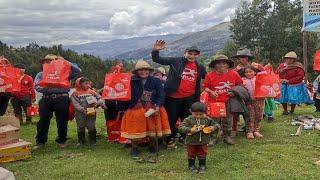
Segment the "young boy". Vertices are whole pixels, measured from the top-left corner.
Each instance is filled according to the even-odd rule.
[[[75,92],[71,95],[71,99],[73,104],[75,108],[75,118],[77,123],[78,141],[78,146],[84,145],[85,141],[85,128],[89,129],[88,130],[89,140],[89,145],[91,146],[95,146],[96,144],[96,130],[95,125],[96,117],[96,113],[95,109],[100,105],[104,107],[103,101],[100,100],[101,96],[97,93],[95,91],[91,90],[91,81],[87,78],[81,77],[76,80],[75,87]]]
[[[187,135],[185,141],[186,141],[188,157],[188,166],[189,170],[193,173],[197,172],[195,165],[196,156],[199,161],[199,173],[205,173],[206,169],[206,158],[208,150],[208,145],[210,138],[210,134],[220,128],[219,124],[210,118],[206,116],[207,108],[205,104],[200,102],[196,102],[191,105],[191,109],[192,115],[188,117],[184,120],[180,126],[179,130]]]

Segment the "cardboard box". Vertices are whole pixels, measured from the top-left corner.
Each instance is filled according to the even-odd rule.
[[[31,151],[30,149],[31,143],[27,142],[23,140],[19,140],[19,142],[0,147],[0,163],[4,163],[27,159],[31,157]]]
[[[20,128],[20,123],[18,119],[19,118],[17,118],[13,115],[6,115],[4,116],[0,116],[0,126],[11,125],[17,128]]]
[[[6,145],[18,142],[19,140],[19,128],[17,128],[11,125],[7,125],[5,126],[1,126],[0,129],[0,147]]]

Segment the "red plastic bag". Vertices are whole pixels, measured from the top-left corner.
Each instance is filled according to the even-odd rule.
[[[71,121],[75,118],[75,110],[74,106],[72,102],[70,102],[68,110],[68,120]]]
[[[28,107],[27,108],[27,115],[33,117],[34,116],[38,116],[39,114],[39,110],[38,106],[30,106]]]
[[[10,66],[0,66],[0,92],[19,92],[21,89],[21,71],[17,68]]]
[[[70,80],[69,78],[71,70],[71,66],[69,62],[63,59],[59,59],[57,60],[52,61],[49,63],[43,64],[43,69],[42,78],[39,84],[42,87],[46,87],[65,88],[70,88]]]
[[[212,103],[209,103],[207,107],[208,108],[207,111],[208,116],[214,118],[222,118],[227,117],[227,113],[225,103],[223,102],[216,102]]]
[[[313,69],[315,71],[320,71],[320,49],[318,50],[317,50],[314,56]]]
[[[255,90],[254,94],[255,98],[280,98],[281,93],[280,86],[280,79],[278,74],[275,74],[273,70],[268,70],[264,73],[258,74],[256,75]]]
[[[131,74],[129,73],[109,73],[111,74],[106,74],[105,79],[104,89],[103,91],[102,98],[105,99],[110,100],[127,101],[131,100]]]

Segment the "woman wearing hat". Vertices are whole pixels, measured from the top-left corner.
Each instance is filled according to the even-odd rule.
[[[279,100],[283,107],[283,115],[286,115],[294,113],[296,105],[304,103],[309,104],[313,103],[308,93],[307,88],[303,81],[303,80],[305,76],[305,72],[303,66],[298,60],[297,54],[294,52],[289,52],[283,57],[284,63],[279,65],[279,66],[276,72],[278,72],[280,77],[281,85],[281,97]],[[289,113],[286,105],[291,104],[291,108]]]
[[[242,85],[242,79],[236,71],[230,69],[234,67],[234,62],[230,60],[227,56],[223,55],[216,55],[209,65],[210,68],[212,68],[212,71],[206,75],[203,85],[203,89],[210,94],[209,102],[222,102],[227,104],[230,94],[228,93],[231,88],[238,85]],[[221,118],[220,120],[224,138],[224,142],[231,145],[234,144],[231,135],[231,124],[233,116],[231,113],[227,112],[227,118]]]
[[[165,109],[163,108],[164,98],[164,91],[161,82],[158,78],[151,76],[151,73],[153,70],[149,64],[145,61],[139,60],[136,65],[133,71],[133,75],[131,81],[131,95],[132,97],[129,103],[129,108],[125,113],[122,120],[121,131],[121,136],[132,140],[132,148],[130,154],[133,158],[137,157],[139,153],[137,146],[137,142],[142,139],[146,137],[151,137],[149,148],[150,153],[154,153],[158,151],[155,146],[154,137],[159,137],[168,135],[171,133],[167,115]]]
[[[3,116],[6,112],[9,100],[10,100],[10,93],[4,92],[0,92],[0,116]],[[2,56],[0,56],[0,66],[6,66],[10,65],[9,60]]]

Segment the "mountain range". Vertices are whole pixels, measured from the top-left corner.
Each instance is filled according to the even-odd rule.
[[[166,49],[162,51],[161,55],[166,56],[175,56],[182,55],[185,49],[190,46],[196,45],[201,51],[202,56],[211,56],[218,51],[222,49],[226,42],[228,42],[231,38],[232,33],[229,29],[230,24],[229,22],[225,22],[202,31],[183,34],[174,34],[154,36],[138,37],[131,38],[125,39],[121,39],[103,42],[95,42],[77,45],[64,46],[64,48],[73,50],[81,54],[85,54],[84,53],[93,55],[98,56],[104,59],[117,59],[128,60],[145,59],[147,60],[151,58],[150,53],[151,52],[153,43],[158,39],[165,40],[167,43]]]

